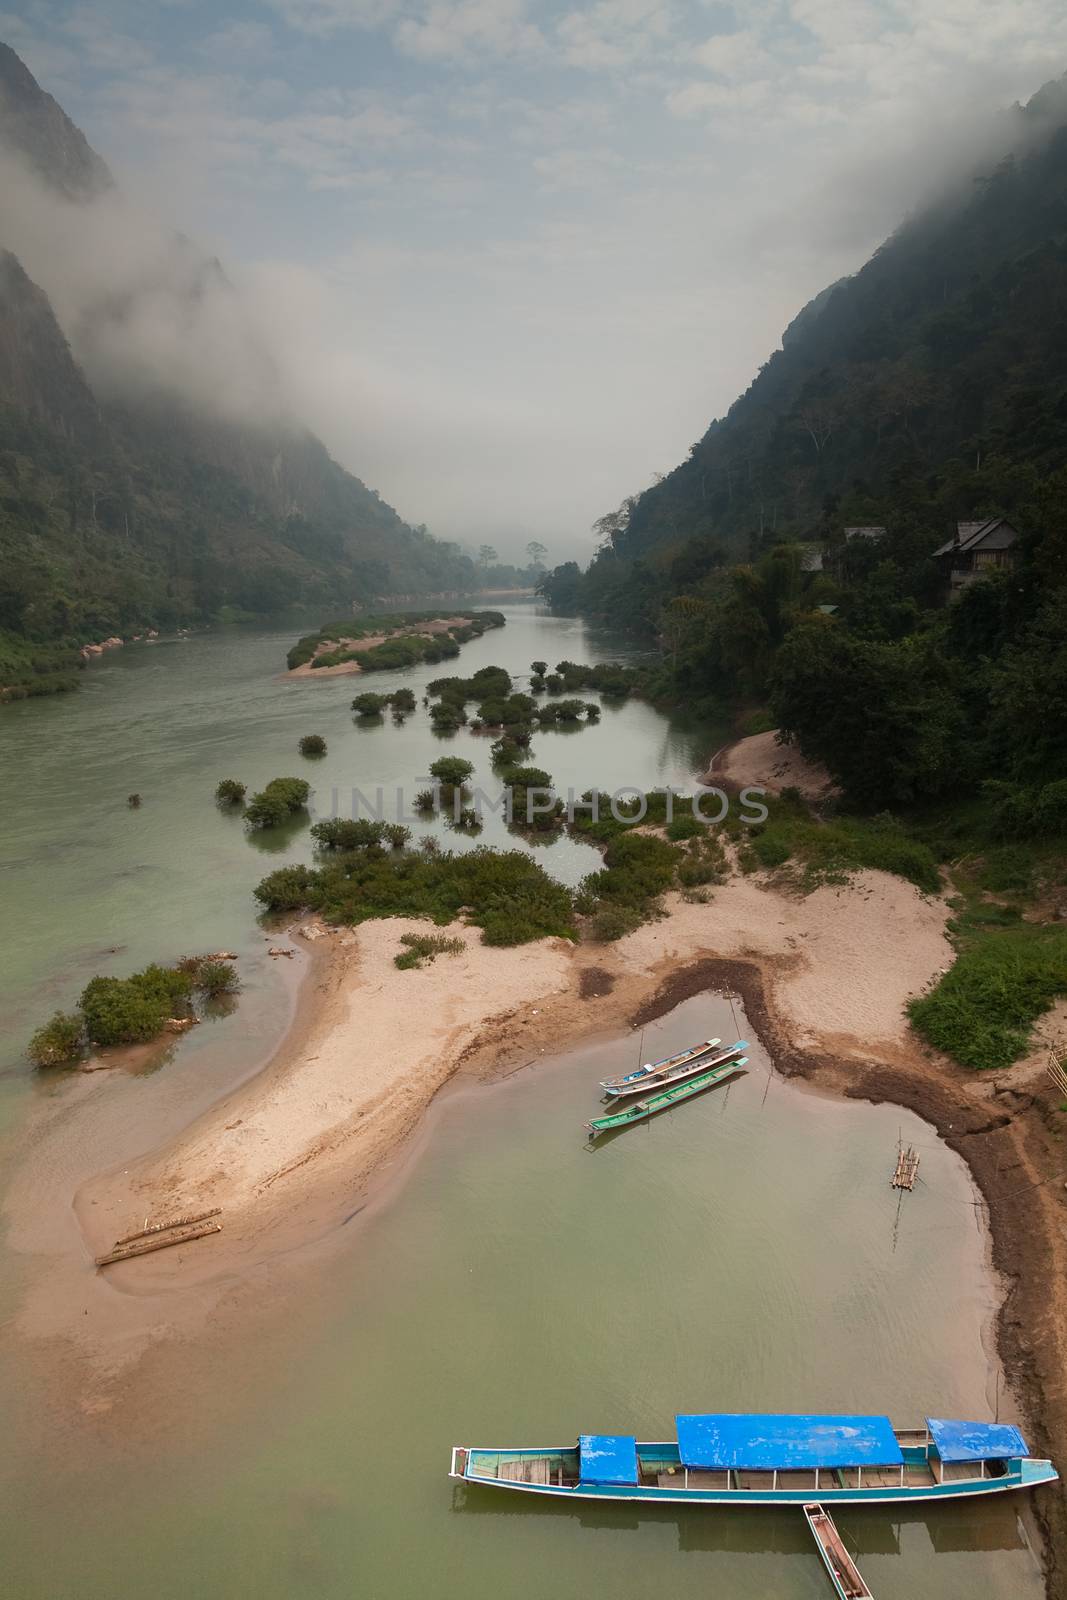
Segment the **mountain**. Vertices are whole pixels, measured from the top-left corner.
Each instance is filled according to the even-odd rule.
[[[835,284],[804,309],[750,387],[667,478],[601,521],[602,547],[585,573],[572,562],[547,575],[541,587],[552,603],[600,613],[658,634],[663,656],[642,684],[646,694],[734,719],[742,731],[778,731],[827,768],[850,808],[924,828],[946,859],[1020,848],[1012,883],[1063,883],[1067,846],[1067,80],[1059,80],[1001,119],[1002,148],[937,204],[908,220],[855,275]],[[990,536],[984,555],[966,557],[957,542],[960,523]],[[787,859],[793,844],[780,834],[760,859],[768,866]],[[825,833],[821,845],[831,856],[847,836]]]
[[[33,172],[70,199],[89,199],[113,187],[114,180],[105,162],[93,151],[81,131],[72,123],[52,96],[44,92],[23,62],[10,47],[0,41],[0,146],[21,155]]]
[[[103,161],[13,51],[0,45],[0,160],[7,198],[0,228],[0,689],[54,683],[58,640],[73,644],[152,626],[167,627],[217,616],[366,602],[386,594],[431,594],[475,588],[474,565],[458,549],[408,525],[381,497],[333,460],[321,442],[289,414],[272,359],[221,265],[182,236],[144,223],[122,196]]]
[[[936,204],[907,221],[855,275],[829,286],[798,315],[747,391],[709,428],[682,465],[604,522],[605,548],[580,582],[572,569],[562,576],[556,597],[655,624],[659,606],[718,563],[757,555],[783,539],[821,539],[849,524],[927,528],[931,550],[947,536],[955,520],[1022,512],[1036,486],[1067,463],[1067,78],[1052,83],[1001,119],[1001,148]],[[630,582],[634,562],[649,567]]]

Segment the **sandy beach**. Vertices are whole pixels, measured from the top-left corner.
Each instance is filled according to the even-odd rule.
[[[740,874],[716,890],[707,905],[668,896],[668,914],[612,945],[578,945],[556,938],[508,950],[484,946],[478,930],[455,925],[464,952],[405,972],[394,965],[402,934],[427,927],[401,918],[367,922],[356,929],[328,930],[313,921],[300,930],[316,950],[313,971],[296,1026],[267,1070],[209,1111],[169,1145],[121,1173],[94,1179],[76,1197],[88,1249],[95,1255],[128,1230],[131,1218],[187,1214],[222,1207],[226,1232],[177,1262],[165,1253],[108,1269],[109,1281],[120,1289],[183,1283],[251,1259],[291,1237],[300,1213],[341,1216],[364,1191],[375,1172],[413,1130],[433,1095],[456,1071],[501,1072],[594,1031],[624,1030],[632,1015],[692,966],[721,959],[753,961],[767,977],[792,1051],[895,1063],[908,1054],[903,1004],[952,959],[944,933],[946,908],[899,880],[868,872],[846,888],[822,888],[802,900]]]
[[[757,787],[776,793],[787,787],[796,788],[807,801],[817,804],[834,798],[837,792],[829,775],[823,767],[806,759],[795,745],[778,744],[776,730],[741,739],[716,754],[703,781],[709,784],[727,782],[732,788]]]

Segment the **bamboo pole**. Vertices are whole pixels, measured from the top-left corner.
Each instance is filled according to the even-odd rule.
[[[190,1241],[222,1231],[222,1223],[215,1221],[210,1221],[181,1230],[142,1238],[96,1258],[95,1265],[100,1267]]]

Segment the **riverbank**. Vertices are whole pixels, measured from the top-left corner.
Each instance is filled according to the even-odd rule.
[[[826,769],[806,759],[797,746],[778,744],[776,730],[744,738],[726,746],[714,756],[703,781],[710,785],[725,782],[734,788],[759,787],[776,794],[788,787],[794,788],[811,804],[825,803],[838,793]]]
[[[220,1292],[234,1274],[327,1233],[362,1202],[373,1180],[414,1130],[433,1096],[455,1073],[507,1073],[592,1034],[619,1034],[713,962],[741,960],[757,969],[792,1059],[810,1055],[860,1067],[873,1056],[883,1069],[902,1068],[911,1055],[902,1006],[952,958],[944,931],[947,908],[894,877],[864,872],[846,887],[824,887],[797,899],[758,879],[736,875],[703,904],[667,896],[667,914],[612,945],[578,945],[556,938],[508,950],[484,946],[476,928],[452,927],[464,950],[416,970],[399,970],[394,963],[402,935],[427,925],[395,918],[330,932],[308,922],[297,941],[313,952],[294,1024],[270,1065],[162,1148],[81,1186],[74,1203],[84,1240],[80,1260],[65,1263],[67,1284],[92,1275],[91,1259],[144,1220],[222,1208],[225,1231],[190,1248],[118,1264],[93,1281],[110,1308],[95,1330],[103,1348],[123,1319],[122,1299],[169,1299],[166,1326],[183,1317],[180,1291]],[[48,1331],[61,1332],[64,1305],[52,1295]],[[125,1329],[125,1357],[135,1358],[138,1338]]]

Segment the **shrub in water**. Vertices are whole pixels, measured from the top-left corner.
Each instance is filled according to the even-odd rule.
[[[287,816],[300,810],[305,806],[310,793],[310,786],[307,781],[295,778],[275,778],[258,794],[253,797],[246,810],[245,819],[249,827],[253,829],[277,826],[286,820]]]
[[[199,965],[196,976],[197,987],[209,998],[215,998],[222,995],[236,992],[240,986],[236,969],[231,963],[217,960],[206,960]]]
[[[434,761],[430,766],[430,774],[441,783],[454,787],[462,786],[472,774],[475,768],[471,762],[459,757],[443,757]]]
[[[383,694],[365,692],[355,697],[352,702],[352,709],[362,718],[370,719],[381,716],[384,708],[389,702],[390,696]]]
[[[215,792],[216,801],[221,805],[237,806],[245,800],[246,786],[239,781],[231,778],[227,778],[220,781]]]
[[[85,1040],[84,1020],[81,1014],[56,1012],[52,1018],[35,1032],[28,1046],[29,1058],[39,1067],[48,1067],[70,1062],[82,1054]]]
[[[320,757],[325,755],[327,751],[327,745],[324,737],[316,734],[302,736],[299,742],[300,754],[306,757]]]
[[[294,865],[278,869],[260,882],[253,891],[255,897],[268,911],[292,910],[315,906],[318,902],[319,879],[317,874],[305,865]]]

